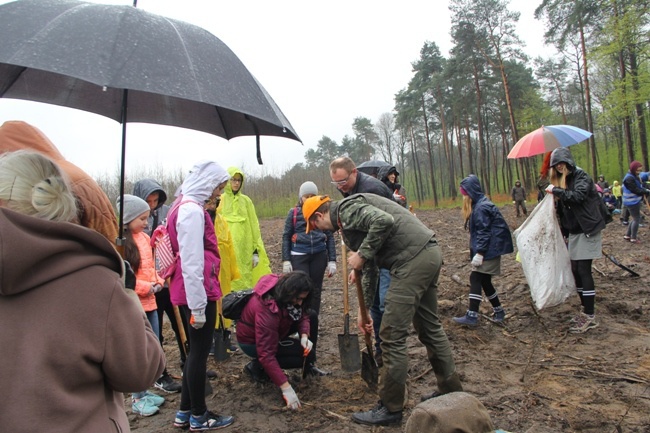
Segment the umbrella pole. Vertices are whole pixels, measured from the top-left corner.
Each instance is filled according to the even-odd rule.
[[[126,134],[127,123],[128,89],[123,89],[123,96],[121,117],[122,129],[122,140],[121,159],[120,182],[120,205],[118,221],[118,237],[116,240],[117,249],[121,256],[124,257],[124,244],[125,240],[123,232],[123,219],[124,197],[125,169]]]

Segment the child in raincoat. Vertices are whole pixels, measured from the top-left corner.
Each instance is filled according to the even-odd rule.
[[[232,282],[232,290],[235,291],[253,288],[261,276],[271,273],[270,265],[262,239],[258,220],[253,203],[250,198],[242,193],[244,178],[243,172],[235,167],[230,167],[228,171],[230,178],[221,199],[217,212],[227,223],[230,229],[235,250],[237,264],[240,274],[240,278]]]

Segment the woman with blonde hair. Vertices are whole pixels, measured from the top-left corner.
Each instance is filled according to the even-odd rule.
[[[0,156],[0,237],[3,274],[0,286],[0,346],[11,349],[0,352],[0,388],[18,390],[0,406],[0,417],[4,431],[83,431],[130,432],[128,419],[124,410],[124,393],[149,388],[160,375],[164,367],[163,351],[140,306],[127,293],[122,282],[123,261],[109,241],[95,231],[70,223],[76,221],[77,209],[74,197],[58,166],[47,158],[35,152],[17,151]],[[25,424],[25,413],[39,413]]]
[[[512,253],[514,249],[511,234],[508,226],[498,208],[484,195],[478,178],[474,175],[470,175],[460,182],[460,190],[463,196],[463,204],[462,213],[465,224],[465,229],[469,229],[470,235],[470,254],[472,269],[470,281],[469,308],[464,316],[452,318],[456,323],[472,327],[478,325],[478,313],[483,291],[493,307],[493,321],[502,322],[505,318],[505,312],[501,304],[497,293],[492,283],[492,276],[500,274],[501,255]]]

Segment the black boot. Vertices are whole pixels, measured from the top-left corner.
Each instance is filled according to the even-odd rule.
[[[244,368],[244,372],[255,382],[264,384],[268,382],[270,379],[262,366],[257,359],[252,359]]]
[[[386,426],[392,424],[399,424],[402,420],[402,411],[390,412],[380,400],[377,405],[371,410],[364,412],[357,412],[352,415],[352,420],[358,423],[368,425],[377,425]]]
[[[305,371],[305,375],[314,376],[326,376],[331,375],[331,372],[323,370],[317,367],[313,364],[308,364]]]

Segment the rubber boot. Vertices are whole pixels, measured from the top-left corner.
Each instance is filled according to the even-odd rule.
[[[458,324],[467,326],[474,327],[478,325],[478,313],[470,310],[468,310],[464,316],[459,317],[455,317],[454,316],[453,321]]]

